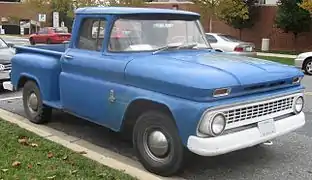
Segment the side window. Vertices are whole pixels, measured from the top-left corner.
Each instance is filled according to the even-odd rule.
[[[77,48],[82,49],[96,51],[100,51],[102,47],[102,45],[104,38],[105,28],[106,24],[106,20],[100,19],[86,19],[82,22],[81,26],[77,43]]]
[[[44,34],[44,29],[46,28],[43,28],[39,30],[38,33],[39,34]]]
[[[207,41],[210,43],[217,43],[218,42],[216,38],[214,36],[210,35],[206,35]]]

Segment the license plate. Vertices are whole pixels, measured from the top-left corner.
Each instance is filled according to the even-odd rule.
[[[266,136],[272,134],[276,132],[274,121],[273,119],[269,119],[267,120],[263,120],[265,121],[258,122],[258,126],[261,136]]]
[[[250,51],[252,51],[252,47],[246,47],[246,51],[252,52]]]

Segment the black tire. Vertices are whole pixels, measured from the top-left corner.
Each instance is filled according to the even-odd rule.
[[[31,45],[35,45],[36,44],[33,38],[29,38],[31,39],[29,40]]]
[[[51,44],[51,39],[47,39],[47,44]]]
[[[303,67],[302,67],[304,71],[307,75],[312,75],[312,70],[309,70],[309,67],[307,66],[312,65],[312,58],[308,58],[310,59],[307,59],[304,63]]]
[[[24,110],[28,119],[33,123],[38,124],[46,123],[47,122],[51,119],[52,109],[52,108],[45,105],[43,103],[41,96],[40,91],[37,85],[34,81],[27,81],[24,86],[23,89],[23,102]],[[36,109],[37,110],[31,110],[28,104],[28,101],[31,95],[31,94],[35,94],[37,98],[38,105]]]
[[[150,112],[143,113],[138,119],[134,127],[133,134],[133,146],[138,158],[144,167],[150,172],[163,176],[170,176],[175,174],[179,172],[183,167],[184,163],[186,159],[186,151],[180,139],[176,126],[173,121],[169,116],[164,113],[156,111],[148,111]],[[148,130],[154,128],[163,133],[169,141],[169,145],[168,152],[164,156],[163,161],[156,160],[150,155],[148,151],[144,145],[145,140],[145,134]]]

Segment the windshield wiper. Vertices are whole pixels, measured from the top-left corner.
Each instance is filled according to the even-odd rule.
[[[152,53],[155,54],[165,50],[171,49],[175,49],[188,48],[193,48],[199,44],[196,43],[191,43],[193,44],[188,44],[172,45],[167,45],[159,48],[155,51]]]

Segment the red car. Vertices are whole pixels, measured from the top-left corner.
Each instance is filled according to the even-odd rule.
[[[65,41],[69,41],[71,37],[71,34],[65,31],[65,30],[61,28],[47,27],[43,27],[45,28],[41,28],[36,34],[32,34],[29,39],[31,45],[35,45],[37,43],[44,43],[49,44],[62,43]]]

